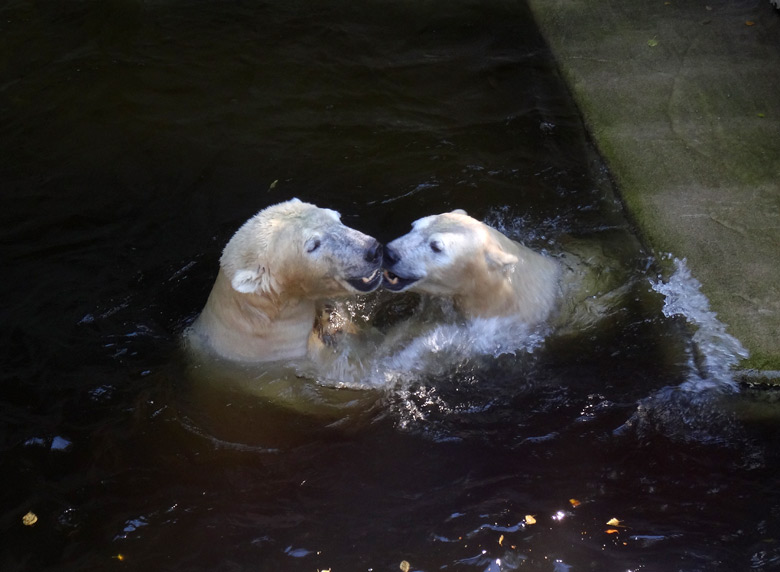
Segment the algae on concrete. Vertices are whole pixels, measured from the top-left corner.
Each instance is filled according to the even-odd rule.
[[[580,108],[584,120],[617,183],[618,189],[640,233],[655,252],[685,259],[719,317],[750,352],[742,367],[764,370],[780,370],[780,14],[763,0],[694,2],[615,0],[600,3],[583,0],[528,0],[533,13]]]

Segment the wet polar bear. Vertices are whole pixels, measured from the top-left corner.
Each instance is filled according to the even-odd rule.
[[[463,209],[422,218],[414,222],[411,232],[385,245],[383,288],[396,292],[408,290],[452,299],[456,308],[467,318],[515,317],[519,321],[532,326],[547,320],[555,310],[561,294],[561,269],[558,262],[535,252],[470,216]]]
[[[372,291],[380,286],[382,246],[373,238],[342,224],[337,212],[293,199],[262,210],[240,227],[224,248],[217,277],[205,306],[186,335],[191,346],[229,360],[240,362],[263,362],[299,358],[307,355],[310,339],[318,334],[313,329],[319,300]]]

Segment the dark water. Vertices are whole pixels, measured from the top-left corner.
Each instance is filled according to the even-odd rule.
[[[62,2],[4,1],[0,3],[0,242],[2,246],[0,566],[3,570],[399,570],[406,560],[411,570],[684,571],[780,570],[780,496],[776,418],[704,375],[685,319],[662,315],[663,298],[649,287],[656,267],[632,233],[527,9],[518,2],[264,2],[98,0]],[[236,388],[201,393],[189,378],[178,335],[203,306],[224,241],[253,212],[293,195],[342,212],[344,222],[385,241],[403,233],[417,217],[459,207],[501,225],[535,248],[555,250],[565,236],[591,240],[620,252],[628,296],[597,325],[578,334],[552,337],[529,352],[450,361],[377,391],[357,391],[341,417],[309,415]],[[31,510],[39,520],[30,527],[21,520]]]

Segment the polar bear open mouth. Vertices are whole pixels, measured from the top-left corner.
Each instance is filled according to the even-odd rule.
[[[381,269],[375,269],[372,273],[366,276],[358,278],[350,278],[346,279],[346,282],[355,289],[361,292],[370,292],[377,288],[382,278]]]
[[[412,278],[400,276],[388,270],[385,270],[383,276],[383,287],[392,291],[401,291],[408,287],[419,280],[419,278]]]

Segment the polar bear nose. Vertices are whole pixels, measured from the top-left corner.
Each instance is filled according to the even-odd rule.
[[[382,257],[383,249],[382,244],[375,240],[371,247],[367,250],[364,257],[367,262],[375,263],[379,261]]]
[[[391,267],[398,262],[400,258],[397,253],[389,247],[384,248],[384,256],[383,258],[385,267]]]

